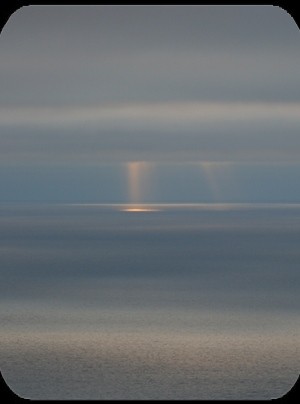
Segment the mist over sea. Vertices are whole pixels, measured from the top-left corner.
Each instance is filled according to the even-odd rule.
[[[14,392],[24,398],[37,399],[268,399],[280,397],[292,387],[299,374],[300,352],[299,294],[300,280],[300,205],[252,204],[146,205],[135,207],[122,205],[72,204],[50,205],[44,204],[4,205],[0,205],[0,367],[5,380]]]

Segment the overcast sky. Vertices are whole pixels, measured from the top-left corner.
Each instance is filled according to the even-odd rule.
[[[0,37],[0,201],[137,202],[221,202],[225,201],[300,202],[299,170],[300,162],[300,32],[292,17],[280,8],[269,6],[177,6],[30,6],[22,8],[11,16]]]

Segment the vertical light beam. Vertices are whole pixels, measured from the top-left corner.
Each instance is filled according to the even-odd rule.
[[[218,168],[216,164],[216,163],[207,161],[209,162],[201,162],[201,166],[205,174],[205,177],[210,190],[212,196],[213,202],[219,202],[221,197],[220,190],[219,182],[216,173],[216,168]]]
[[[213,202],[223,202],[224,197],[228,196],[228,190],[226,193],[226,189],[230,188],[230,184],[232,185],[233,181],[234,181],[232,168],[234,163],[228,162],[220,162],[206,161],[202,161],[200,164],[203,171],[212,196]]]
[[[128,184],[129,198],[129,202],[132,204],[136,204],[141,202],[141,166],[142,162],[137,161],[133,161],[128,163],[127,167],[128,175]]]
[[[123,210],[126,211],[152,211],[153,209],[144,205],[145,193],[146,186],[149,182],[148,176],[149,170],[149,163],[142,161],[132,161],[127,163],[128,185],[128,195],[130,207]]]

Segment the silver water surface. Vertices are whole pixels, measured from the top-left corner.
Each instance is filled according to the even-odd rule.
[[[300,207],[296,205],[153,205],[139,209],[115,205],[47,205],[1,206],[0,211],[0,274],[1,278],[0,335],[0,356],[1,370],[7,383],[20,396],[33,399],[267,399],[279,397],[288,391],[296,381],[299,371],[299,296],[300,276],[299,271]]]

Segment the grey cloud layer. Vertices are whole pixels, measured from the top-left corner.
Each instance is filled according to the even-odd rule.
[[[300,60],[299,43],[299,31],[291,17],[279,8],[267,7],[70,7],[30,7],[21,10],[12,17],[1,36],[1,63],[0,76],[6,77],[3,81],[0,102],[6,104],[59,105],[98,102],[118,102],[185,100],[299,100],[299,87],[295,84]]]
[[[11,108],[3,109],[0,118],[2,125],[2,134],[0,138],[0,153],[2,163],[34,161],[39,162],[88,162],[141,160],[154,161],[191,161],[196,160],[233,161],[282,161],[297,160],[300,154],[300,103],[208,103],[194,102],[192,103],[157,103],[102,105],[78,108]]]

